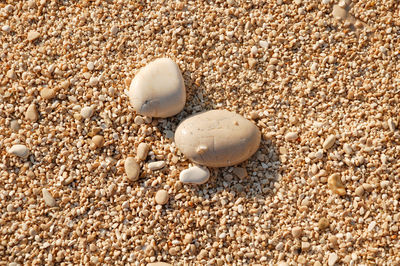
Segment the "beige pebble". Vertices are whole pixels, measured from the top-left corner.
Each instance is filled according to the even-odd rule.
[[[156,194],[155,196],[155,200],[157,204],[163,205],[167,203],[169,199],[169,196],[167,191],[165,190],[159,190]]]
[[[333,7],[332,14],[335,19],[342,20],[346,18],[348,14],[348,13],[345,8],[342,7],[338,5],[334,5]]]
[[[250,117],[252,120],[256,120],[260,118],[259,113],[257,111],[253,111],[250,113]]]
[[[324,230],[329,227],[330,224],[328,219],[324,217],[320,219],[318,223],[318,227],[320,230]]]
[[[70,81],[68,80],[64,80],[66,81],[61,82],[60,86],[62,87],[60,88],[67,89],[70,87]]]
[[[26,119],[32,122],[36,122],[38,120],[39,116],[37,109],[35,104],[30,104],[26,111],[25,116]]]
[[[372,192],[374,188],[371,184],[365,183],[363,184],[362,185],[365,191],[370,192]]]
[[[105,142],[104,137],[100,135],[95,135],[92,139],[92,143],[98,148],[104,147],[103,146]]]
[[[336,140],[336,136],[335,135],[331,135],[327,137],[323,143],[323,149],[325,149],[326,150],[331,148],[334,144]]]
[[[110,30],[112,35],[116,35],[117,34],[119,30],[118,26],[114,25],[113,25]]]
[[[147,143],[143,143],[143,142],[139,144],[137,148],[137,159],[143,161],[145,160],[148,154],[149,150],[149,145]]]
[[[311,244],[308,242],[303,242],[302,241],[301,246],[302,251],[309,251],[311,247]]]
[[[396,125],[392,118],[389,118],[387,122],[388,124],[388,128],[389,126],[390,131],[395,132],[396,128]]]
[[[303,233],[302,228],[298,227],[294,227],[292,230],[292,236],[295,238],[299,238],[302,234]]]
[[[240,167],[234,167],[232,173],[238,177],[239,179],[243,179],[247,177],[248,175],[246,168]]]
[[[36,31],[32,30],[28,32],[27,37],[28,41],[33,41],[39,38],[40,37],[40,33]]]
[[[183,109],[186,101],[186,94],[184,81],[178,65],[172,60],[168,58],[160,58],[151,62],[138,71],[131,83],[128,94],[131,104],[136,112],[143,115],[154,117],[170,117],[175,115]]]
[[[152,162],[148,163],[148,169],[152,171],[155,171],[161,169],[166,165],[165,161],[154,161],[156,162]]]
[[[334,266],[337,261],[338,261],[338,257],[336,253],[331,253],[328,258],[328,265],[330,266]]]
[[[346,154],[350,155],[354,152],[353,151],[350,145],[346,143],[343,145],[343,150],[344,150]]]
[[[191,233],[187,233],[184,238],[183,242],[184,244],[188,244],[192,242],[193,240],[193,235]]]
[[[248,58],[248,64],[250,69],[252,69],[256,66],[257,62],[257,60],[253,58]]]
[[[355,193],[356,195],[361,197],[364,193],[364,187],[361,185],[359,186],[355,189]]]
[[[12,120],[10,124],[10,128],[14,131],[17,131],[15,132],[19,131],[20,127],[20,125],[17,120]]]
[[[17,145],[13,145],[8,151],[9,154],[12,154],[17,156],[21,158],[27,158],[29,155],[29,150],[25,145],[19,144],[15,144]]]
[[[296,132],[288,132],[285,136],[285,140],[288,141],[292,141],[297,139],[298,137],[298,133]]]
[[[222,167],[234,165],[246,160],[256,152],[260,144],[261,134],[257,126],[243,117],[235,113],[224,110],[212,110],[191,116],[183,121],[176,130],[175,135],[175,142],[179,150],[188,158],[192,161],[198,164],[213,167]]]
[[[138,116],[136,116],[134,120],[134,122],[136,125],[140,125],[139,126],[144,124],[145,122],[143,118],[144,117]]]
[[[56,202],[52,195],[50,193],[47,189],[43,188],[42,191],[42,195],[44,200],[47,206],[52,207],[56,206]]]
[[[139,165],[133,157],[127,157],[125,160],[124,164],[125,172],[129,181],[135,181],[139,179],[140,170],[140,166]]]
[[[335,173],[328,177],[328,186],[330,190],[334,193],[339,195],[342,196],[346,194],[346,191],[344,186],[341,180],[340,174],[336,173]]]
[[[331,244],[336,246],[337,244],[338,246],[338,238],[334,235],[330,235],[328,239]]]
[[[180,173],[180,181],[185,184],[197,184],[197,185],[206,183],[208,180],[210,176],[210,172],[209,171],[206,167],[198,166],[194,166],[184,170]]]
[[[47,100],[51,99],[55,97],[56,93],[54,89],[47,88],[43,88],[40,92],[41,97],[46,100]]]
[[[80,113],[82,117],[82,118],[87,119],[91,117],[93,115],[94,111],[94,107],[92,106],[86,106],[82,108]]]
[[[7,71],[6,76],[10,79],[16,79],[17,77],[17,76],[14,70],[12,69],[11,69]]]

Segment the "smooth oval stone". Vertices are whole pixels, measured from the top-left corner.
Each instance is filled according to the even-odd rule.
[[[155,200],[157,204],[161,205],[165,205],[168,201],[169,199],[169,195],[167,191],[165,190],[160,190],[156,193],[155,198]]]
[[[210,172],[209,171],[206,167],[194,166],[184,170],[180,173],[180,180],[182,183],[189,184],[203,184],[207,182],[210,176]]]
[[[139,179],[140,170],[140,166],[139,165],[133,157],[127,157],[124,163],[125,172],[127,176],[127,178],[131,181],[135,181]]]
[[[130,99],[130,102],[136,112],[143,115],[154,117],[161,117],[163,118],[173,116],[180,112],[185,105],[186,97],[185,87],[182,75],[177,64],[169,58],[159,58],[142,68],[135,76],[131,83],[128,95]]]
[[[192,161],[202,165],[213,167],[223,167],[237,164],[247,159],[255,153],[259,146],[261,138],[261,134],[257,126],[243,117],[235,113],[224,110],[213,110],[191,116],[182,122],[178,127],[175,133],[175,141],[177,146],[183,154]]]
[[[19,144],[15,144],[17,145],[13,145],[8,151],[9,154],[12,154],[22,158],[27,158],[29,155],[29,150],[25,145]]]

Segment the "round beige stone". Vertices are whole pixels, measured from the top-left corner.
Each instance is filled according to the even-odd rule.
[[[47,88],[43,88],[40,92],[41,97],[46,100],[47,100],[51,99],[55,97],[56,93],[54,89]]]
[[[26,119],[32,122],[36,122],[38,120],[39,116],[37,109],[35,104],[30,104],[26,111],[25,116]]]
[[[163,118],[173,116],[180,112],[184,107],[186,99],[186,94],[185,87],[182,75],[177,64],[169,58],[160,58],[151,62],[138,71],[131,83],[128,95],[130,99],[130,102],[136,112],[143,115],[153,117],[161,117]]]
[[[167,203],[169,199],[169,196],[167,191],[165,190],[159,190],[156,194],[155,196],[155,200],[157,204],[163,205]]]
[[[198,164],[213,167],[222,167],[234,165],[246,160],[256,152],[259,146],[261,138],[261,134],[257,126],[243,117],[235,113],[224,110],[212,110],[191,116],[182,122],[178,127],[175,133],[175,141],[177,146],[183,154],[192,161]]]
[[[104,147],[103,146],[105,142],[104,137],[100,135],[95,135],[92,139],[93,144],[98,148]]]

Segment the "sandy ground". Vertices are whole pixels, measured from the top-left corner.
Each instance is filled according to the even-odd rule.
[[[280,0],[272,1],[99,1],[13,1],[0,2],[0,157],[0,265],[141,265],[158,261],[179,265],[399,265],[400,125],[399,5],[397,1],[360,1],[339,4],[340,9],[331,1]],[[263,140],[257,153],[239,167],[246,168],[248,175],[240,180],[234,167],[211,169],[212,177],[205,185],[189,186],[179,183],[179,173],[191,163],[174,147],[173,133],[180,121],[193,113],[212,109],[225,109],[239,113],[257,124],[262,132]],[[142,66],[158,57],[171,57],[183,72],[188,97],[184,111],[172,118],[158,119],[137,116],[129,105],[126,93],[130,81]],[[150,145],[150,155],[141,164],[141,178],[133,183],[127,180],[123,165],[126,156],[135,156],[139,142]],[[14,144],[24,145],[30,152],[26,159],[7,153]],[[160,188],[169,192],[167,205],[157,205],[153,197]],[[164,160],[167,166],[158,171],[150,171],[146,166],[153,160]]]

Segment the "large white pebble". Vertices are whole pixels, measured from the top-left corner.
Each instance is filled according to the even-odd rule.
[[[143,67],[135,76],[131,83],[128,95],[130,99],[130,102],[136,112],[143,115],[154,117],[161,117],[163,118],[173,116],[180,112],[184,108],[186,97],[185,87],[182,75],[178,66],[175,62],[168,58],[159,58]]]
[[[212,110],[191,116],[182,122],[178,127],[175,133],[175,142],[180,151],[188,158],[195,163],[212,167],[223,167],[237,164],[246,160],[256,152],[259,146],[261,138],[261,134],[257,126],[243,117],[235,113],[224,110]]]
[[[180,180],[182,183],[189,184],[203,184],[207,182],[210,176],[210,172],[209,171],[206,167],[194,166],[184,170],[180,173]]]
[[[13,145],[8,151],[9,154],[12,154],[22,158],[27,158],[29,155],[29,150],[25,145],[19,144],[15,144],[17,145]]]

